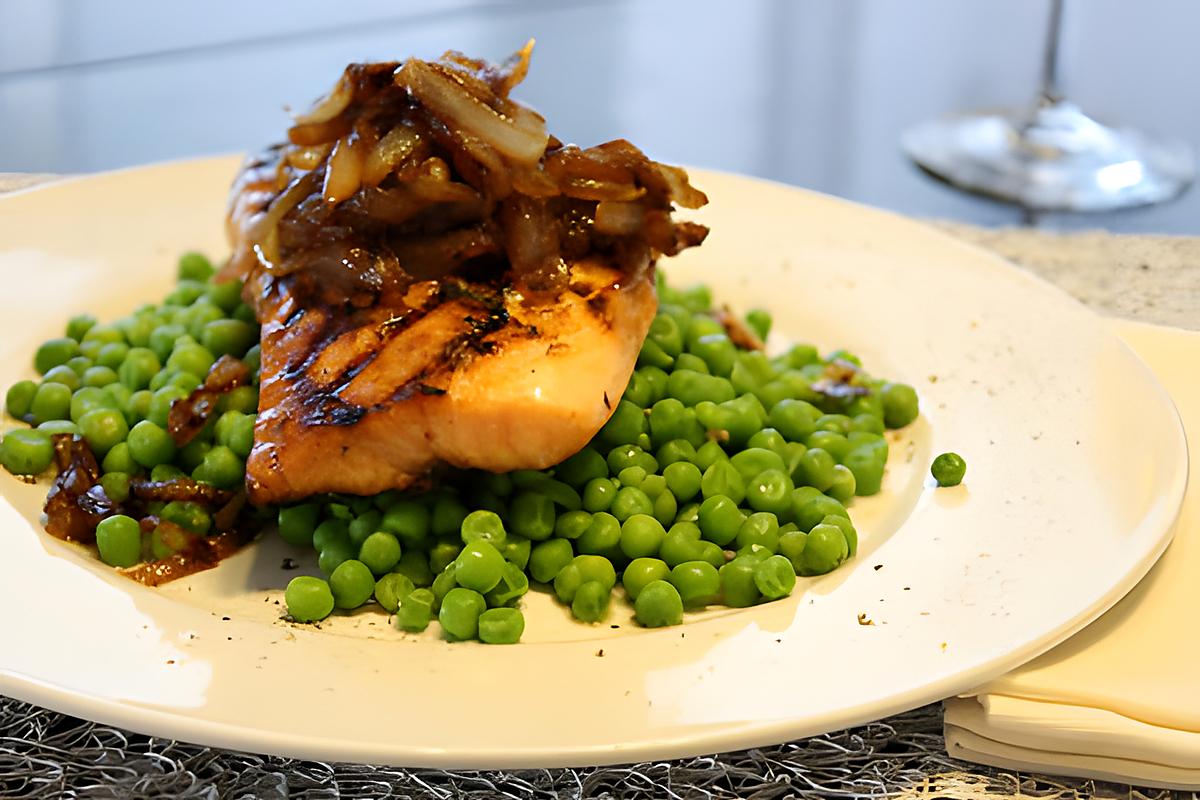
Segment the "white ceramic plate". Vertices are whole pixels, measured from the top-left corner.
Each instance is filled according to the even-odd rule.
[[[1101,613],[1136,583],[1167,545],[1186,482],[1185,442],[1170,400],[1146,368],[1091,314],[1064,295],[998,259],[903,218],[807,192],[733,176],[696,171],[693,178],[713,199],[699,217],[714,228],[708,243],[667,267],[677,282],[704,281],[734,307],[765,306],[774,312],[780,336],[852,349],[875,373],[909,381],[921,391],[922,418],[894,442],[884,493],[852,507],[863,540],[856,560],[823,579],[802,579],[791,599],[750,609],[693,614],[682,627],[647,632],[619,614],[599,628],[576,624],[544,594],[529,598],[526,643],[506,648],[398,634],[379,612],[361,612],[313,628],[280,621],[285,547],[276,541],[253,546],[214,570],[154,591],[118,577],[85,552],[42,534],[38,518],[45,489],[0,476],[0,609],[0,692],[70,713],[153,734],[232,748],[323,759],[479,768],[577,765],[664,758],[762,745],[878,718],[976,686],[1048,649]],[[71,181],[0,200],[0,277],[6,290],[0,326],[0,386],[26,376],[33,347],[83,309],[111,317],[163,296],[178,253],[194,247],[221,254],[223,201],[236,161],[226,158],[162,165]],[[966,485],[937,490],[925,478],[934,453],[960,451],[970,464]]]

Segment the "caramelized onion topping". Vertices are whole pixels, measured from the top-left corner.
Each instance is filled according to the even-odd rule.
[[[177,446],[182,447],[191,441],[204,427],[212,416],[222,395],[247,383],[250,377],[249,370],[244,362],[229,355],[224,355],[213,364],[201,386],[196,388],[188,397],[173,402],[168,413],[168,430]]]
[[[321,303],[348,299],[357,306],[363,293],[375,298],[390,291],[404,292],[411,283],[463,271],[505,279],[521,291],[556,291],[566,287],[570,262],[594,253],[634,277],[660,257],[701,243],[708,229],[672,219],[674,207],[697,208],[708,201],[680,168],[656,163],[629,142],[617,140],[586,149],[564,144],[548,133],[543,117],[508,96],[528,72],[532,41],[502,65],[492,65],[451,51],[434,60],[349,65],[332,91],[288,130],[288,144],[274,148],[246,168],[256,175],[272,170],[275,195],[254,215],[236,245],[231,271],[246,279],[259,270],[274,278],[305,272],[304,290],[321,292]]]

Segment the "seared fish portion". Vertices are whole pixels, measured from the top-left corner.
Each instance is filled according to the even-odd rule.
[[[408,485],[438,463],[497,471],[551,466],[582,448],[609,417],[627,382],[657,304],[649,277],[624,285],[619,272],[599,264],[575,264],[572,285],[551,303],[533,304],[511,297],[472,297],[468,286],[452,283],[414,287],[412,308],[372,310],[347,327],[331,308],[299,308],[284,287],[269,287],[263,306],[269,309],[263,329],[259,420],[247,468],[249,497],[255,503],[278,503],[320,492],[368,494]]]
[[[528,69],[529,46],[499,68],[452,52],[435,61],[350,65],[333,91],[287,131],[289,141],[248,162],[232,185],[227,230],[234,251],[224,275],[245,281],[245,296],[263,325],[259,416],[247,469],[248,496],[255,503],[281,503],[324,492],[367,494],[406,488],[440,464],[496,471],[548,467],[579,451],[603,425],[623,392],[656,309],[653,277],[656,260],[703,242],[707,228],[671,219],[675,204],[695,209],[706,202],[681,169],[653,162],[622,139],[583,150],[549,136],[541,116],[507,97]]]

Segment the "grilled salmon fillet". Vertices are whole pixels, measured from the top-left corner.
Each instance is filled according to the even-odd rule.
[[[571,289],[544,306],[498,297],[494,302],[464,294],[462,285],[450,284],[413,292],[414,305],[407,308],[377,308],[351,326],[342,325],[328,309],[298,310],[285,287],[271,286],[263,305],[270,310],[263,326],[260,413],[247,469],[251,501],[279,503],[320,492],[367,494],[406,486],[439,463],[497,471],[551,466],[582,448],[607,419],[624,389],[657,304],[650,278],[623,285],[618,272],[599,263],[575,264]]]
[[[670,220],[672,200],[694,207],[705,202],[680,169],[657,164],[622,140],[582,151],[547,136],[540,117],[506,98],[527,67],[528,48],[503,70],[450,53],[437,63],[351,65],[332,95],[289,131],[290,143],[248,162],[233,184],[226,227],[234,251],[224,275],[245,280],[244,295],[262,326],[259,415],[247,468],[247,492],[252,503],[283,503],[326,491],[364,495],[408,487],[440,464],[499,472],[552,466],[581,449],[606,422],[624,391],[656,309],[654,259],[700,243],[707,229]]]

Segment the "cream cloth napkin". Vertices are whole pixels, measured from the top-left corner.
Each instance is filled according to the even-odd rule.
[[[1089,627],[1045,655],[965,696],[945,701],[946,750],[953,757],[1013,769],[1188,790],[1200,788],[1200,470],[1200,333],[1114,320],[1113,327],[1158,376],[1175,401],[1190,439],[1198,444],[1189,453],[1191,480],[1173,542],[1156,566],[1123,600]],[[1128,409],[1128,436],[1137,436],[1137,409]]]

